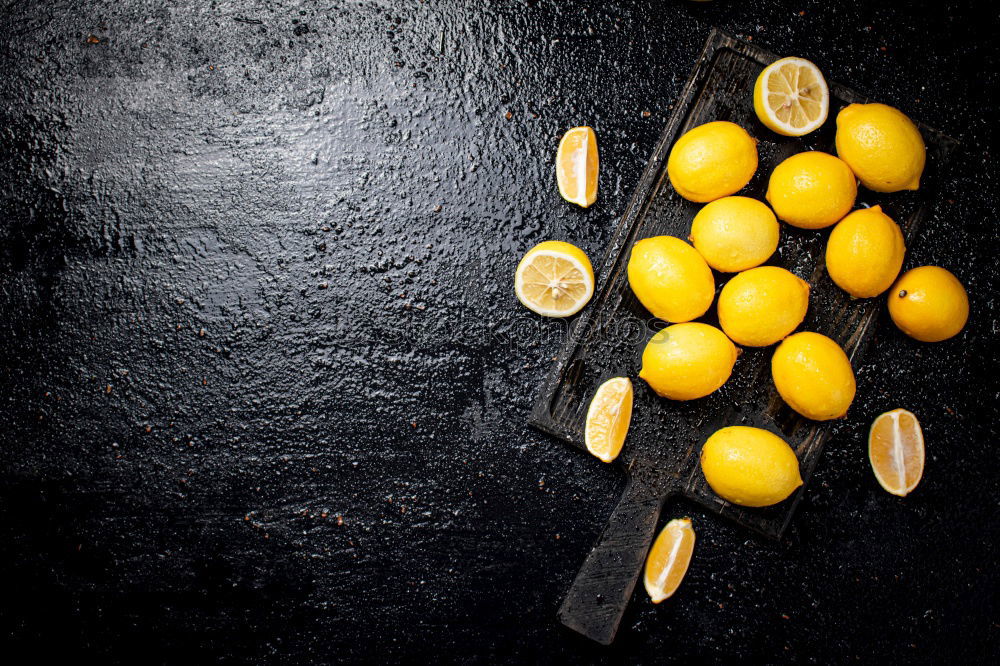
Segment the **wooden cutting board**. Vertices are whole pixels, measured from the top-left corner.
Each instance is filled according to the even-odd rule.
[[[770,380],[770,359],[774,348],[744,349],[726,386],[705,398],[684,403],[659,398],[638,376],[641,351],[654,332],[665,324],[654,319],[635,298],[627,282],[626,267],[632,245],[638,240],[656,235],[688,236],[692,219],[701,205],[684,200],[673,190],[666,176],[666,160],[674,141],[690,128],[718,119],[737,123],[757,138],[760,164],[752,182],[740,193],[762,200],[773,167],[792,154],[812,149],[834,153],[835,115],[849,103],[873,101],[843,86],[831,82],[830,116],[823,127],[803,138],[781,137],[762,126],[752,108],[752,88],[761,70],[779,57],[718,30],[713,30],[678,101],[598,268],[599,287],[592,301],[574,323],[534,406],[530,424],[584,450],[584,420],[591,397],[602,382],[615,375],[632,377],[636,388],[634,413],[629,437],[618,460],[629,476],[627,488],[559,610],[559,617],[566,625],[603,644],[612,642],[654,534],[664,500],[679,493],[759,534],[780,539],[807,485],[773,508],[746,508],[724,502],[707,486],[697,461],[703,442],[718,428],[729,425],[754,425],[780,434],[794,448],[807,483],[830,433],[830,424],[805,420],[785,405]],[[874,320],[885,298],[853,300],[827,277],[823,256],[829,231],[801,230],[782,224],[779,248],[768,264],[784,267],[811,284],[809,314],[799,329],[823,333],[841,344],[857,369]],[[929,214],[957,141],[918,123],[927,145],[927,164],[919,191],[882,194],[860,188],[856,207],[879,205],[899,223],[908,242]],[[717,326],[714,307],[701,320]],[[719,289],[728,278],[716,273]]]

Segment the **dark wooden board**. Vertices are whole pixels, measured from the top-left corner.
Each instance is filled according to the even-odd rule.
[[[743,508],[723,501],[707,486],[697,461],[702,444],[716,429],[728,425],[753,425],[775,431],[791,444],[799,459],[803,479],[808,481],[831,431],[829,424],[804,419],[784,404],[770,380],[770,359],[774,348],[743,349],[730,380],[719,390],[704,399],[680,403],[660,398],[638,377],[641,350],[653,333],[664,325],[644,310],[627,285],[626,266],[633,243],[655,235],[689,236],[690,224],[700,205],[682,199],[670,186],[665,166],[672,143],[688,129],[715,120],[730,120],[747,129],[758,141],[760,164],[753,180],[740,194],[763,200],[771,169],[791,154],[811,149],[834,153],[835,116],[846,104],[871,100],[841,85],[830,83],[831,103],[828,121],[818,130],[802,138],[780,137],[757,121],[751,102],[753,85],[761,70],[779,56],[713,29],[603,258],[598,265],[599,287],[592,302],[575,321],[530,415],[534,426],[583,449],[583,425],[588,404],[599,384],[613,376],[632,376],[636,390],[632,429],[618,462],[629,470],[632,485],[641,484],[647,489],[637,497],[655,497],[660,502],[678,492],[760,534],[780,539],[808,484],[783,503],[767,508]],[[784,267],[809,282],[811,289],[809,311],[800,329],[824,333],[842,345],[857,369],[874,319],[884,299],[852,299],[827,277],[823,256],[829,231],[801,230],[782,224],[779,248],[768,264]],[[908,241],[931,210],[949,156],[957,145],[953,139],[920,124],[927,147],[927,164],[919,191],[882,194],[860,188],[856,207],[879,205],[899,223]],[[607,528],[619,536],[605,534],[591,559],[603,545],[621,560],[623,548],[635,548],[637,530],[644,535],[638,541],[643,553],[625,558],[640,563],[656,521],[647,530],[648,514],[636,519],[632,510],[619,505],[626,525],[614,525],[623,518],[614,514]],[[629,595],[636,578],[631,570],[616,582],[606,580],[609,574],[590,561],[590,575],[600,577],[609,591],[595,595],[604,599],[615,585],[625,584]],[[714,307],[700,320],[717,324]],[[729,277],[716,273],[717,290]],[[577,605],[590,605],[586,595],[577,599]],[[623,535],[628,537],[616,548],[613,541]],[[587,571],[582,571],[577,580],[579,590]],[[606,615],[615,613],[602,602]]]

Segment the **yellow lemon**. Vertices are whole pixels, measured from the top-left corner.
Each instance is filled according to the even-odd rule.
[[[540,315],[554,317],[565,317],[577,313],[592,297],[594,289],[594,276],[590,260],[582,250],[564,241],[547,241],[537,245],[525,254],[515,271],[515,293],[523,305]]]
[[[682,197],[695,202],[707,202],[733,194],[741,189],[749,182],[756,171],[758,164],[756,141],[740,126],[728,121],[714,121],[693,128],[680,137],[673,146],[668,158],[667,170],[672,185]]]
[[[706,480],[716,494],[731,503],[753,507],[771,506],[785,499],[802,484],[798,461],[792,448],[780,437],[764,429],[745,426],[729,426],[716,431],[705,443],[700,456],[701,467]]]
[[[827,227],[835,223],[850,211],[854,204],[857,193],[857,185],[855,175],[844,161],[832,155],[817,151],[809,151],[793,155],[780,163],[772,172],[765,197],[781,220],[799,228],[816,229]]]
[[[707,324],[693,322],[672,325],[656,333],[647,344],[642,355],[642,368],[639,374],[659,396],[676,400],[692,400],[706,396],[721,387],[730,376],[738,354],[736,347],[719,329]]]
[[[877,103],[865,104],[852,104],[844,108],[838,115],[835,142],[838,155],[846,162],[867,189],[880,192],[893,192],[903,190],[916,190],[926,162],[926,148],[919,130],[909,117],[893,107]]]
[[[705,205],[693,219],[690,240],[712,268],[722,272],[737,272],[761,265],[775,252],[779,239],[779,225],[773,212],[762,202],[743,196],[731,196],[718,199]]]
[[[964,327],[969,317],[969,299],[964,286],[949,270],[935,266],[922,266],[906,272],[892,288],[888,298],[889,313],[897,327],[911,337],[924,342],[937,342],[956,336]]]
[[[850,361],[840,346],[830,338],[814,332],[800,332],[786,338],[777,348],[772,358],[772,378],[779,393],[786,403],[800,414],[810,419],[821,421],[844,416],[853,400],[856,390],[856,383]]]
[[[647,557],[643,579],[645,588],[654,604],[659,603],[673,595],[682,581],[689,566],[695,542],[695,535],[690,518],[672,519],[664,528],[654,542]]]
[[[727,336],[740,345],[759,347],[774,344],[793,332],[803,320],[808,309],[809,284],[783,268],[770,266],[764,266],[745,271],[733,277],[721,291],[718,304],[718,313],[720,325]]]
[[[692,320],[704,314],[712,304],[715,292],[714,278],[708,265],[696,250],[679,238],[668,236],[658,236],[638,241],[633,247],[627,268],[628,281],[638,300],[655,316],[669,322],[683,322]]]
[[[906,248],[900,228],[890,217],[883,213],[879,205],[855,211],[840,221],[830,234],[825,254],[827,270],[832,280],[854,298],[876,297],[890,287],[901,269]]]
[[[630,379],[623,377],[615,377],[604,382],[598,389],[591,401],[585,421],[585,443],[589,452],[604,462],[612,462],[619,454],[623,446],[630,425],[633,403],[633,387]]]
[[[906,409],[896,409],[877,416],[870,429],[868,441],[869,459],[878,483],[889,493],[903,497],[914,490],[922,478],[925,460],[925,445],[921,426],[916,416]]]
[[[556,160],[557,183],[561,196],[567,201],[586,208],[596,201],[598,182],[599,158],[595,132],[591,127],[583,126],[573,128],[566,132],[559,143]]]
[[[829,91],[825,79],[816,65],[802,58],[787,57],[774,62],[762,71],[755,83],[753,98],[755,112],[762,123],[776,133],[787,136],[802,136],[820,127],[828,117]]]

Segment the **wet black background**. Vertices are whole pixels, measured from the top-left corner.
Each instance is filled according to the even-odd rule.
[[[632,661],[915,662],[982,658],[997,650],[996,299],[996,9],[923,2],[904,10],[868,3],[746,1],[614,3],[493,2],[28,2],[4,1],[0,85],[0,568],[0,635],[15,653],[61,650],[127,663],[305,663],[391,659],[586,661],[612,656]],[[621,474],[525,426],[535,389],[559,345],[560,325],[527,314],[511,294],[511,272],[522,253],[544,238],[570,239],[598,258],[713,24],[781,54],[813,58],[828,76],[901,109],[964,142],[952,187],[906,258],[907,267],[936,262],[954,271],[970,289],[973,319],[960,337],[934,346],[910,341],[882,313],[848,421],[839,423],[784,543],[767,543],[681,502],[663,516],[692,515],[699,537],[695,561],[678,595],[656,608],[638,591],[615,646],[601,649],[556,624],[555,608],[621,491]],[[919,414],[928,440],[927,472],[918,490],[904,501],[882,492],[871,473],[862,444],[872,417],[900,405]],[[600,200],[586,213],[560,201],[552,161],[560,133],[579,123],[596,127],[602,160]]]

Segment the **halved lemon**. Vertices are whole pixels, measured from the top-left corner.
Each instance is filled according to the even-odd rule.
[[[515,272],[515,292],[521,303],[537,314],[552,317],[565,317],[577,313],[592,297],[594,289],[594,276],[590,260],[582,250],[564,241],[546,241],[535,246],[524,255]]]
[[[615,377],[604,382],[595,393],[588,410],[585,427],[585,443],[589,452],[604,462],[610,463],[618,456],[622,448],[630,425],[633,403],[633,387],[630,379],[623,377]]]
[[[774,62],[762,71],[755,83],[753,97],[754,109],[761,122],[774,132],[786,136],[802,136],[820,127],[827,119],[829,107],[829,90],[823,75],[815,64],[802,58],[788,57]]]
[[[587,208],[595,202],[597,196],[599,159],[595,131],[588,126],[574,127],[566,132],[559,143],[556,160],[557,182],[561,196],[569,202]]]
[[[681,518],[670,521],[659,534],[653,545],[647,558],[644,576],[644,586],[653,603],[659,603],[673,595],[682,581],[688,569],[692,555],[695,541],[695,535],[690,518]]]
[[[905,409],[897,409],[882,414],[876,418],[870,429],[868,445],[870,461],[877,480],[886,491],[897,496],[905,496],[914,490],[922,477],[925,459],[925,445],[921,427],[915,415]]]

